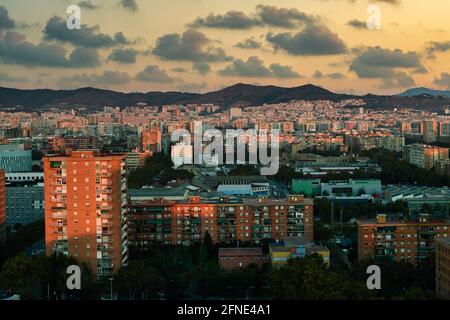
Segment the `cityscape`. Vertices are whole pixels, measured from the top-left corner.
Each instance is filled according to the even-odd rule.
[[[406,1],[316,2],[310,6],[289,1],[281,6],[274,1],[251,1],[241,8],[235,0],[228,3],[191,1],[181,22],[163,22],[167,9],[177,5],[160,3],[161,17],[154,17],[155,26],[147,38],[138,32],[135,20],[149,18],[144,11],[156,7],[142,1],[83,1],[79,2],[44,0],[40,6],[22,1],[1,1],[0,16],[0,300],[187,301],[177,305],[178,315],[211,315],[215,310],[191,305],[193,301],[238,301],[224,310],[230,314],[270,315],[275,301],[321,300],[384,301],[450,300],[450,77],[444,61],[450,47],[446,39],[448,22],[432,9],[425,11],[428,40],[417,45],[403,28],[409,21],[403,16],[395,26],[391,12],[415,10],[423,5]],[[131,24],[95,21],[96,14],[129,18]],[[321,9],[337,5],[334,20]],[[343,19],[349,20],[344,26],[332,27]],[[390,39],[380,40],[377,31]],[[418,32],[416,42],[425,37]]]

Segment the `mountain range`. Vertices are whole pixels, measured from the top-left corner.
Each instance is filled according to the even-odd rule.
[[[450,105],[450,92],[433,90],[424,88],[411,89],[397,95],[377,95],[369,94],[361,96],[335,93],[320,87],[310,84],[289,88],[273,86],[259,86],[241,83],[219,90],[202,94],[170,91],[171,92],[133,92],[127,93],[88,87],[71,90],[58,90],[44,89],[28,90],[0,87],[0,109],[13,108],[26,111],[47,109],[51,107],[69,108],[84,107],[90,110],[95,110],[107,106],[131,106],[141,102],[149,105],[158,106],[168,104],[189,104],[212,103],[225,107],[238,106],[249,106],[287,102],[291,100],[304,100],[308,101],[321,100],[338,101],[355,98],[364,100],[368,108],[389,109],[397,107],[407,107],[427,110],[440,111],[443,106]]]

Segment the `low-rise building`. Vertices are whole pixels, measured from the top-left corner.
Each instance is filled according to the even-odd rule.
[[[319,255],[323,258],[324,263],[328,266],[330,265],[330,253],[329,249],[325,246],[321,244],[317,244],[310,240],[304,238],[300,238],[286,237],[280,241],[274,242],[269,245],[270,255],[271,262],[274,267],[279,267],[285,264],[290,259],[297,258],[301,258],[315,253]]]
[[[232,270],[246,267],[252,264],[254,264],[260,267],[269,261],[268,255],[264,255],[261,247],[239,247],[237,248],[219,248],[218,253],[218,260],[221,267],[226,270]]]

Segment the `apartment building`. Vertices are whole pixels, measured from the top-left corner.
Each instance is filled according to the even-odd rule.
[[[6,197],[5,176],[5,171],[1,169],[0,170],[0,242],[6,239]]]
[[[436,240],[436,298],[441,299],[450,300],[450,238],[442,238]]]
[[[153,128],[155,129],[148,130],[144,130],[142,133],[142,150],[146,151],[157,152],[161,152],[162,148],[162,136],[161,131],[157,128]]]
[[[131,201],[128,225],[130,247],[140,251],[145,251],[147,246],[154,243],[188,245],[201,241],[207,231],[214,243],[232,243],[238,241],[258,244],[265,240],[274,239],[281,239],[286,236],[293,237],[304,237],[313,241],[313,203],[311,199],[306,199],[302,196],[290,196],[286,199],[240,199],[236,198],[204,199],[194,196],[185,201],[170,201],[164,200],[142,201]]]
[[[449,149],[441,147],[419,144],[413,144],[411,145],[406,145],[403,149],[403,158],[410,163],[421,168],[426,169],[431,169],[435,166],[438,161],[444,160],[449,158]]]
[[[45,236],[47,254],[50,255],[55,252],[71,256],[87,263],[98,277],[107,276],[116,272],[121,266],[126,264],[128,259],[126,221],[126,215],[128,206],[127,183],[127,172],[125,162],[126,155],[103,155],[95,151],[73,151],[67,156],[54,156],[44,158],[45,194]]]
[[[428,262],[433,253],[435,253],[435,239],[445,238],[450,236],[450,220],[431,219],[429,215],[423,214],[419,216],[417,220],[387,220],[387,215],[381,214],[376,219],[370,220],[358,220],[358,259],[363,260],[367,259],[405,261],[415,264],[419,264],[424,262]]]
[[[438,122],[434,120],[426,120],[422,122],[421,126],[421,130],[423,138],[424,143],[429,143],[437,141],[439,133],[439,122]]]

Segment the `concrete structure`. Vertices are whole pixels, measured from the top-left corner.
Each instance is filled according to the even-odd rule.
[[[285,237],[281,241],[272,243],[269,245],[270,255],[271,262],[273,267],[279,267],[287,263],[288,259],[301,258],[316,253],[320,255],[323,259],[324,263],[328,266],[330,265],[330,252],[328,248],[320,244],[316,244],[313,242],[304,238],[299,238]]]
[[[426,120],[421,123],[421,130],[423,138],[424,143],[429,143],[434,142],[438,140],[439,130],[439,124],[437,121],[433,120]]]
[[[436,164],[439,161],[445,160],[449,158],[449,149],[440,147],[420,144],[413,144],[411,145],[406,145],[403,150],[403,158],[410,163],[421,168],[426,169],[432,169]]]
[[[17,144],[9,144],[5,145],[0,145],[0,168],[4,169],[7,173],[12,172],[28,172],[32,170],[32,151],[25,148],[25,145]]]
[[[291,186],[292,190],[295,194],[303,194],[308,197],[311,197],[321,195],[321,180],[319,179],[293,179],[292,182]]]
[[[6,237],[6,200],[5,175],[5,171],[0,169],[0,242],[4,241]]]
[[[246,267],[252,264],[254,264],[260,267],[265,263],[269,262],[268,256],[263,255],[262,248],[258,247],[242,247],[238,248],[218,248],[218,260],[221,267],[226,270],[232,270]]]
[[[307,196],[316,196],[320,195],[325,196],[330,196],[334,195],[339,196],[358,196],[364,194],[373,196],[382,194],[382,190],[381,181],[376,179],[360,180],[362,179],[351,179],[347,181],[330,181],[326,183],[321,183],[319,179],[292,179],[292,191],[298,194],[303,194]]]
[[[268,196],[270,192],[269,183],[258,183],[260,184],[254,183],[256,184],[222,184],[217,187],[217,192],[220,192],[226,195],[247,196]]]
[[[28,182],[14,182],[7,184],[6,193],[7,197],[6,204],[6,209],[7,215],[6,224],[13,227],[18,224],[23,225],[29,224],[39,220],[44,219],[44,183]]]
[[[449,177],[450,177],[450,159],[446,159],[444,160],[440,160],[435,163],[436,173],[441,175],[445,175]]]
[[[14,172],[10,173],[6,173],[6,182],[44,182],[44,173],[42,172]]]
[[[358,196],[362,194],[373,195],[381,195],[382,192],[381,181],[376,179],[361,180],[359,179],[355,180],[351,179],[347,181],[331,181],[327,183],[321,183],[321,194],[324,195],[350,196]]]
[[[143,188],[139,189],[129,189],[129,194],[130,200],[134,202],[143,201],[148,201],[161,200],[161,199],[169,201],[183,201],[188,200],[189,190],[184,188]]]
[[[170,244],[190,245],[201,240],[207,230],[214,243],[233,243],[238,241],[258,244],[265,240],[276,239],[281,239],[285,237],[303,237],[313,241],[313,201],[299,196],[291,196],[287,199],[275,200],[262,198],[258,199],[235,199],[224,198],[204,199],[197,196],[190,198],[186,201],[166,201],[162,200],[146,201],[131,201],[129,219],[129,235],[130,247],[137,250],[146,251],[146,246],[156,242]]]
[[[426,213],[430,214],[433,218],[441,218],[443,219],[450,218],[450,195],[444,194],[437,195],[435,194],[427,194],[422,197],[404,199],[407,203],[409,211],[409,215],[412,217],[416,217],[422,213]]]
[[[45,235],[47,254],[55,252],[75,257],[87,263],[98,277],[108,276],[116,272],[122,265],[126,265],[128,260],[126,217],[128,206],[127,183],[127,172],[125,164],[125,155],[101,155],[94,151],[73,151],[67,156],[44,157],[45,190]]]
[[[441,299],[450,300],[450,238],[442,238],[436,240],[436,298]]]
[[[142,133],[142,150],[146,151],[157,152],[161,152],[162,150],[162,136],[161,131],[157,128],[153,128],[155,129],[148,130],[144,130]]]
[[[445,238],[450,236],[450,220],[442,220],[432,219],[427,215],[422,215],[416,220],[388,220],[386,215],[378,215],[376,220],[365,220],[361,219],[357,221],[358,227],[358,260],[370,259],[381,260],[385,259],[399,261],[406,261],[413,264],[428,263],[430,258],[435,252],[435,247],[434,240],[441,238]]]

